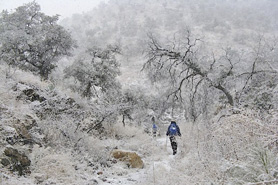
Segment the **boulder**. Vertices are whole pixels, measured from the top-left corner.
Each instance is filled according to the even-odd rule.
[[[13,88],[14,91],[16,91],[20,92],[16,99],[18,100],[22,100],[26,101],[27,100],[33,102],[35,101],[42,102],[46,100],[46,98],[42,96],[40,91],[37,87],[30,85],[28,85],[23,82],[18,82]]]
[[[30,134],[28,130],[25,126],[24,124],[18,124],[16,128],[16,130],[22,140],[24,144],[27,144],[32,143],[33,140],[31,135]]]
[[[26,89],[28,90],[24,90],[23,92],[28,98],[31,102],[36,101],[42,102],[46,100],[45,98],[41,96],[37,93],[36,92],[34,89]]]
[[[144,165],[142,160],[140,156],[134,152],[129,152],[118,150],[114,150],[112,153],[113,158],[117,159],[118,160],[126,162],[129,167],[134,168],[143,168]]]
[[[7,147],[4,151],[4,153],[6,157],[2,159],[1,160],[2,165],[7,166],[9,166],[11,171],[16,171],[20,174],[18,175],[23,175],[29,173],[30,173],[29,167],[31,163],[31,162],[27,156],[23,153],[20,153],[18,150],[11,147]]]

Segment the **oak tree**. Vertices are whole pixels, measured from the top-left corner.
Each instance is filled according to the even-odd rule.
[[[72,50],[76,45],[74,40],[71,37],[70,33],[57,23],[59,17],[58,15],[52,16],[48,16],[40,11],[40,5],[34,1],[19,7],[13,12],[3,11],[0,15],[0,58],[10,66],[15,66],[21,69],[33,72],[34,73],[40,75],[42,80],[47,80],[51,72],[56,66],[57,61],[59,60],[61,56],[70,55]]]

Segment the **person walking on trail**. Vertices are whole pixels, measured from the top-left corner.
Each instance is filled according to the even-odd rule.
[[[158,129],[156,124],[154,122],[153,125],[152,129],[153,137],[156,137],[157,135]]]
[[[152,131],[153,137],[156,137],[158,134],[158,128],[156,124],[155,123],[155,117],[153,116],[151,120],[152,122]]]
[[[171,121],[171,122],[168,128],[166,135],[169,136],[170,142],[171,142],[171,146],[173,151],[173,155],[175,155],[177,152],[177,142],[175,136],[181,136],[180,130],[178,126],[175,121]]]

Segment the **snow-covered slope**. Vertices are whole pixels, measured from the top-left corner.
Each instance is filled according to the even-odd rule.
[[[69,29],[80,46],[75,52],[76,56],[81,50],[91,46],[104,47],[109,44],[118,44],[123,51],[120,57],[122,74],[119,79],[124,88],[135,92],[133,97],[143,112],[135,113],[136,118],[126,121],[125,127],[122,122],[123,117],[102,121],[99,128],[97,124],[108,104],[98,106],[98,99],[90,101],[67,89],[63,76],[63,71],[74,58],[60,60],[57,70],[51,74],[51,81],[43,82],[36,76],[0,65],[0,184],[7,185],[23,184],[30,185],[40,184],[45,185],[53,184],[66,185],[106,185],[113,184],[136,185],[203,185],[222,184],[229,185],[267,182],[271,184],[278,184],[277,137],[277,82],[275,77],[264,86],[260,86],[260,80],[251,75],[254,85],[243,80],[234,85],[250,84],[250,90],[255,92],[246,95],[246,99],[254,99],[259,107],[251,106],[251,100],[237,108],[231,107],[217,99],[213,99],[214,108],[199,115],[195,122],[191,122],[189,118],[191,102],[182,102],[189,109],[178,110],[174,107],[171,114],[159,103],[163,97],[154,95],[163,94],[159,89],[151,88],[150,82],[140,71],[145,60],[143,51],[148,48],[149,33],[153,34],[161,41],[171,46],[176,35],[190,30],[194,36],[200,37],[208,52],[216,55],[226,47],[235,48],[239,51],[246,48],[248,55],[241,60],[252,65],[253,59],[249,54],[255,54],[260,63],[267,65],[277,71],[277,54],[275,48],[278,40],[272,35],[277,34],[277,2],[272,0],[226,0],[164,0],[142,0],[138,1],[122,0],[112,0],[107,4],[103,4],[98,8],[82,15],[75,15],[71,18],[60,22]],[[116,160],[110,155],[115,149],[137,153],[145,164],[143,168],[131,168],[128,162]],[[173,156],[169,140],[165,135],[170,120],[175,118],[181,129],[182,137],[178,138],[178,154]],[[160,136],[154,137],[147,132],[151,127],[151,116],[160,114],[165,113],[156,121],[160,131]],[[203,109],[202,105],[196,104],[196,108]],[[263,95],[258,99],[257,90]],[[259,36],[264,34],[266,41],[262,42],[263,37]],[[147,106],[153,102],[152,110]],[[208,94],[200,94],[200,99]],[[240,65],[236,70],[247,66]],[[151,97],[145,100],[144,94]],[[247,74],[253,70],[249,67]],[[263,109],[266,104],[269,109]],[[113,106],[109,111],[114,112]],[[219,68],[224,67],[220,63]]]
[[[215,121],[202,120],[197,123],[186,122],[182,120],[178,121],[181,129],[182,137],[177,139],[178,143],[178,154],[173,156],[169,140],[165,135],[168,122],[157,123],[160,130],[160,136],[153,137],[145,131],[143,127],[132,125],[123,126],[121,122],[110,125],[104,125],[106,131],[100,135],[96,132],[91,134],[78,129],[76,123],[79,122],[85,124],[88,120],[79,118],[74,112],[83,113],[89,105],[82,104],[81,100],[71,98],[55,88],[50,88],[51,84],[47,82],[42,82],[30,74],[18,71],[10,78],[5,78],[4,71],[1,75],[1,122],[0,129],[1,161],[0,182],[4,185],[24,184],[28,185],[39,184],[101,184],[106,185],[110,184],[141,185],[155,184],[164,185],[172,184],[179,185],[189,184],[243,184],[247,182],[274,181],[277,167],[275,148],[275,133],[271,131],[277,129],[275,125],[276,112],[274,111],[262,120],[253,111],[241,110],[224,110],[215,117]],[[31,162],[30,166],[23,169],[24,176],[18,176],[18,171],[10,168],[11,164],[4,166],[2,162],[7,158],[3,152],[8,148],[17,149],[22,156],[26,156]],[[143,169],[129,168],[127,163],[112,158],[111,153],[115,148],[125,151],[136,152],[142,159],[144,165]],[[70,108],[67,103],[71,102]],[[39,111],[44,109],[44,113]],[[48,105],[56,105],[52,107]]]

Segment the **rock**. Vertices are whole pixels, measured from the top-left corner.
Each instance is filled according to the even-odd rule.
[[[38,126],[38,125],[36,121],[33,117],[29,115],[25,115],[25,119],[16,119],[14,125],[17,135],[17,140],[25,145],[28,144],[32,145],[36,143],[37,144],[41,146],[42,146],[41,142],[43,137],[41,133],[41,130]]]
[[[127,152],[119,150],[115,150],[112,152],[112,156],[116,159],[120,160],[121,161],[127,162],[127,165],[132,168],[143,168],[144,164],[143,165],[143,161],[142,161],[140,156],[134,152]]]
[[[9,160],[7,158],[3,158],[1,159],[1,163],[3,166],[7,166],[11,164]]]
[[[4,151],[4,153],[9,159],[4,160],[4,162],[9,160],[10,166],[11,171],[18,171],[20,176],[28,173],[30,173],[29,168],[31,162],[27,156],[23,153],[20,153],[18,150],[11,147],[7,147]],[[2,164],[3,159],[2,158],[1,162]]]
[[[32,137],[27,129],[24,124],[19,124],[16,128],[16,130],[19,135],[22,139],[24,144],[27,144],[32,143],[33,140]]]
[[[47,176],[46,175],[37,173],[38,174],[34,174],[34,176],[36,184],[40,184],[44,182],[47,178]]]
[[[26,166],[30,166],[31,162],[25,154],[21,154],[18,150],[10,147],[9,147],[5,149],[4,154],[9,157],[14,159],[19,162],[20,162],[21,165],[25,167]]]
[[[35,119],[28,115],[25,116],[26,119],[11,118],[10,125],[14,125],[12,127],[10,126],[0,126],[0,134],[2,137],[4,142],[5,140],[9,145],[14,145],[17,143],[23,144],[24,145],[28,144],[32,145],[36,143],[37,144],[41,145],[44,136],[43,136],[40,128],[39,128],[37,123]]]
[[[25,89],[27,90],[23,90],[23,94],[27,96],[29,98],[26,98],[32,102],[37,101],[42,102],[46,100],[45,98],[40,96],[40,95],[36,93],[34,89]]]
[[[14,145],[18,140],[19,136],[18,133],[17,133],[15,128],[8,126],[3,126],[2,129],[1,133],[4,138],[5,138],[6,142],[10,144],[10,145]]]
[[[15,128],[8,126],[3,126],[2,131],[6,132],[6,133],[14,135],[16,132]]]
[[[28,100],[32,102],[36,101],[41,102],[45,101],[47,99],[45,98],[39,94],[39,90],[35,87],[30,85],[28,85],[22,82],[20,82],[14,86],[13,89],[14,91],[18,91],[21,92],[20,95],[17,96],[17,100],[24,100],[24,101]]]
[[[96,175],[102,175],[104,173],[101,171],[96,173],[98,174]]]

